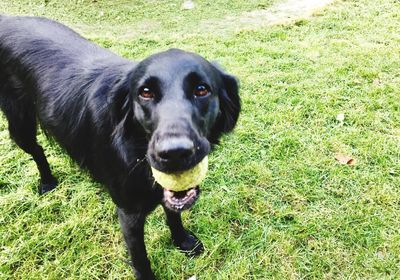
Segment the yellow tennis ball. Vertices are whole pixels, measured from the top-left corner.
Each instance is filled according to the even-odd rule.
[[[199,184],[205,177],[208,170],[208,157],[206,156],[203,160],[191,169],[181,172],[174,173],[168,174],[169,173],[164,173],[152,167],[153,176],[158,183],[164,188],[175,192],[187,190],[193,188]]]

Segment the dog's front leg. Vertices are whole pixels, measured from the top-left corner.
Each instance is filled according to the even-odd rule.
[[[190,232],[185,229],[182,223],[181,214],[171,210],[164,206],[164,211],[166,215],[167,223],[169,227],[171,232],[171,236],[175,245],[181,250],[190,256],[194,256],[198,255],[203,252],[204,248],[201,242],[194,234]]]
[[[156,279],[151,269],[150,263],[148,259],[144,242],[144,226],[146,214],[140,213],[130,212],[120,208],[118,208],[117,211],[124,237],[129,253],[131,257],[137,280],[149,280]]]

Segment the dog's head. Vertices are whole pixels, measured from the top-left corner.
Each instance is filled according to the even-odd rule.
[[[211,144],[217,143],[221,134],[231,131],[235,125],[240,111],[240,103],[237,80],[232,76],[225,73],[215,64],[209,62],[200,56],[193,53],[174,49],[153,55],[139,63],[132,74],[130,87],[135,118],[143,128],[149,140],[147,155],[150,165],[161,171],[168,173],[182,171],[192,168],[198,163],[210,152]]]

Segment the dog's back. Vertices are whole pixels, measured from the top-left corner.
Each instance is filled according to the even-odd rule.
[[[64,75],[64,79],[77,75],[79,71],[89,71],[98,67],[103,67],[105,60],[109,66],[128,62],[116,55],[90,42],[71,29],[59,23],[48,19],[35,17],[23,17],[1,16],[0,33],[0,64],[3,69],[13,67],[13,73],[19,73],[22,77],[25,71],[29,71],[30,75],[34,75],[34,80],[39,80],[37,84],[46,84],[45,79],[54,79],[55,76]]]
[[[122,81],[133,67],[134,63],[118,56],[88,41],[72,30],[65,26],[49,19],[34,17],[16,17],[1,15],[0,22],[0,107],[7,118],[11,136],[23,149],[32,154],[32,146],[36,146],[36,118],[40,121],[43,129],[63,146],[75,160],[85,166],[90,159],[88,155],[91,140],[88,135],[95,135],[89,131],[94,128],[87,125],[90,118],[90,109],[102,110],[99,108],[92,108],[88,101],[111,98],[117,86],[122,87],[115,81]],[[107,106],[107,101],[103,101],[98,103]],[[25,135],[22,131],[29,131],[29,135]]]

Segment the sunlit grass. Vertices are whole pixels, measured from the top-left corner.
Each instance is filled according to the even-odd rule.
[[[200,1],[197,10],[180,11],[181,1],[97,1],[50,1],[46,7],[43,1],[17,1],[3,0],[0,4],[0,12],[34,14],[55,18],[75,27],[92,40],[127,58],[139,60],[155,52],[175,47],[197,52],[210,60],[217,60],[240,79],[243,111],[235,133],[226,137],[210,158],[210,172],[202,187],[201,199],[194,208],[184,214],[185,223],[204,243],[206,250],[199,258],[189,259],[173,247],[161,210],[157,209],[149,218],[146,229],[146,242],[153,268],[160,279],[186,279],[193,275],[200,279],[396,279],[400,277],[400,43],[400,7],[396,1],[340,1],[312,18],[284,26],[273,26],[216,35],[212,29],[199,30],[202,20],[268,7],[272,1]],[[40,136],[60,185],[56,191],[40,198],[36,193],[38,175],[34,163],[8,139],[5,118],[0,118],[0,279],[129,279],[133,273],[125,262],[127,256],[112,202],[102,188],[85,175],[56,147],[50,145],[44,137]],[[333,156],[338,152],[352,156],[358,161],[355,166],[340,165]],[[123,30],[130,25],[141,28],[125,37]],[[343,124],[335,119],[340,112],[346,115]]]

